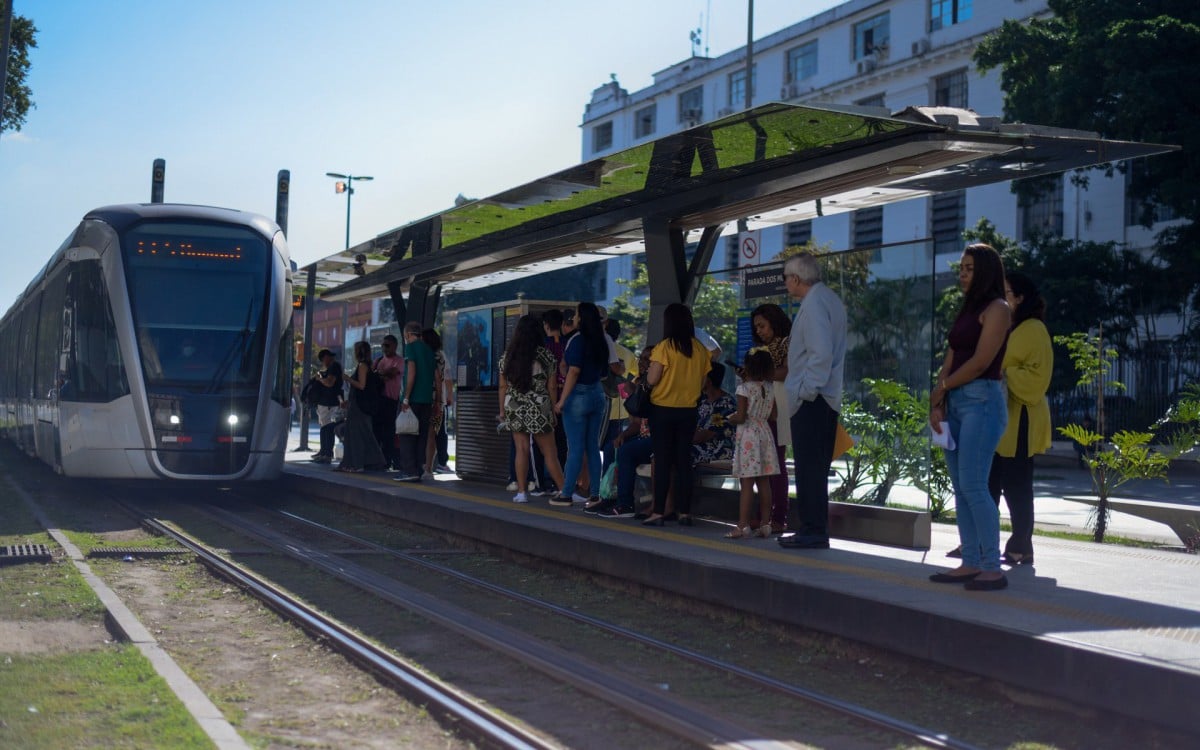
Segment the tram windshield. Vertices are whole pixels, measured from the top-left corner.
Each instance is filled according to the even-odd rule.
[[[182,387],[193,391],[212,392],[257,388],[261,371],[271,249],[266,239],[248,228],[211,223],[145,222],[126,232],[122,244],[128,286],[141,363],[148,387]]]

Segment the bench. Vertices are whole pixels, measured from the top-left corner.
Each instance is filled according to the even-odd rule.
[[[1108,510],[1125,513],[1167,525],[1189,549],[1200,545],[1200,507],[1173,503],[1145,500],[1108,498]],[[1096,496],[1064,496],[1064,500],[1082,503],[1097,507],[1099,500]]]
[[[931,547],[932,525],[931,514],[927,511],[831,501],[829,505],[829,532],[831,537],[927,551]],[[695,466],[694,490],[692,506],[695,513],[733,522],[738,520],[740,481],[729,475],[730,462],[724,461]],[[638,467],[639,477],[650,478],[649,464]]]

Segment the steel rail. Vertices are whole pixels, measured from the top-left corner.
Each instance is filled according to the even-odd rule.
[[[113,500],[138,516],[145,525],[157,532],[173,538],[197,555],[201,562],[219,575],[243,588],[271,608],[311,633],[326,639],[338,650],[382,677],[417,702],[424,702],[433,712],[452,719],[457,729],[488,747],[548,750],[558,747],[497,715],[451,686],[425,674],[398,657],[375,645],[343,625],[303,604],[263,579],[226,560],[198,540],[155,519],[146,516],[122,501]]]
[[[829,695],[794,685],[606,621],[495,584],[412,554],[392,549],[287,511],[273,510],[278,514],[348,541],[428,569],[491,592],[599,629],[617,636],[661,650],[713,669],[735,675],[756,685],[839,713],[910,738],[930,747],[952,750],[980,750],[976,746],[950,736]]]

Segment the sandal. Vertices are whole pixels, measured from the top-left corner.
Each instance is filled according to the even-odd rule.
[[[755,530],[754,534],[760,538],[769,538],[772,533],[772,526],[769,524],[764,524]]]
[[[747,538],[751,533],[750,527],[746,527],[744,530],[740,527],[736,527],[732,530],[723,536],[728,539],[738,539]]]

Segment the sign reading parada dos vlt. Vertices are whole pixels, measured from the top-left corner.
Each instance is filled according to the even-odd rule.
[[[741,286],[744,300],[749,300],[784,295],[788,294],[784,280],[782,264],[773,264],[766,266],[760,266],[742,269]]]

